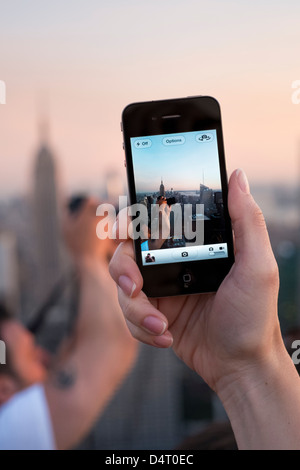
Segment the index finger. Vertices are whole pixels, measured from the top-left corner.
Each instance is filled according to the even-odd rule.
[[[134,253],[133,244],[132,240],[128,239],[127,241],[121,243],[117,248],[111,261],[109,265],[109,270],[111,275],[113,279],[121,289],[125,292],[127,296],[134,297],[138,295],[142,288],[143,284],[143,279],[139,269],[135,261],[134,257]]]
[[[147,344],[159,347],[170,347],[172,343],[172,336],[168,329],[168,321],[164,314],[157,309],[149,300],[143,291],[141,291],[143,283],[142,277],[134,258],[134,253],[131,239],[122,243],[118,247],[109,266],[110,274],[120,288],[119,291],[119,302],[132,335],[137,339]]]

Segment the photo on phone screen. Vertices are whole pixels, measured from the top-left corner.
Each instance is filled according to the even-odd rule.
[[[143,266],[216,259],[227,258],[228,254],[224,210],[216,129],[207,129],[197,131],[168,134],[150,135],[130,138],[136,196],[136,203],[146,205],[148,216],[148,225],[143,228],[140,244]]]

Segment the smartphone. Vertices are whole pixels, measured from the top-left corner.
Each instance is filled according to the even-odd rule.
[[[227,206],[227,182],[220,107],[216,99],[205,96],[191,97],[129,104],[123,111],[121,126],[123,134],[130,203],[136,207],[141,207],[144,215],[141,223],[137,224],[139,231],[134,240],[136,261],[142,274],[144,282],[143,289],[147,296],[156,298],[201,293],[216,292],[234,262],[232,228]],[[139,216],[138,212],[132,215],[133,220]]]

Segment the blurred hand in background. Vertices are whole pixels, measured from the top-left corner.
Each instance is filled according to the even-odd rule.
[[[26,377],[22,377],[22,383],[27,383],[27,386],[39,383],[44,390],[51,418],[51,423],[47,423],[43,429],[52,428],[56,449],[68,449],[78,444],[92,426],[130,370],[135,360],[137,352],[137,343],[129,333],[118,302],[116,286],[108,272],[108,261],[114,249],[113,241],[109,240],[98,240],[96,233],[96,213],[97,201],[88,198],[76,214],[66,213],[63,227],[65,240],[76,267],[79,279],[79,298],[78,313],[71,335],[63,341],[57,354],[53,359],[49,372],[44,375],[37,376],[35,380],[25,381]],[[44,405],[39,403],[36,408],[36,396],[31,397],[29,387],[26,394],[18,393],[2,407],[0,418],[0,448],[21,449],[29,445],[32,449],[39,448],[47,439],[40,433],[35,411],[44,409]],[[11,376],[16,386],[10,388],[12,394],[21,390],[18,364],[20,358],[15,353],[22,350],[14,348],[13,354],[9,350]],[[11,323],[17,320],[4,319],[0,325],[3,333],[11,329]],[[22,419],[25,408],[28,412],[28,419],[24,426]],[[38,420],[49,419],[48,411],[45,416],[39,416]],[[28,440],[28,427],[32,430],[30,444]],[[25,369],[32,379],[29,363]],[[35,401],[35,409],[30,412],[30,408]],[[27,333],[23,327],[24,338]]]
[[[92,258],[104,261],[109,261],[114,252],[116,245],[114,240],[107,238],[104,240],[99,240],[96,233],[96,228],[100,218],[96,216],[96,210],[100,202],[94,198],[86,198],[76,212],[70,212],[67,208],[64,212],[62,227],[64,240],[69,251],[75,262],[79,262],[84,259],[92,259]]]

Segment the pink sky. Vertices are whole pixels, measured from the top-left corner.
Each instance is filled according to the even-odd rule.
[[[274,2],[270,13],[270,2],[265,0],[258,3],[214,0],[206,2],[192,0],[155,2],[115,1],[105,5],[95,0],[67,2],[46,2],[16,0],[8,3],[0,18],[0,79],[7,83],[7,105],[0,105],[0,155],[1,159],[0,196],[27,191],[30,186],[34,153],[39,143],[38,121],[43,102],[47,101],[50,126],[50,140],[57,157],[61,177],[67,190],[97,187],[102,184],[107,171],[116,170],[125,178],[123,163],[122,139],[119,123],[123,107],[130,102],[202,94],[215,96],[221,102],[228,172],[239,166],[247,172],[251,183],[296,183],[300,176],[300,105],[291,104],[292,82],[300,78],[299,59],[300,30],[298,22],[300,7],[296,1]]]

